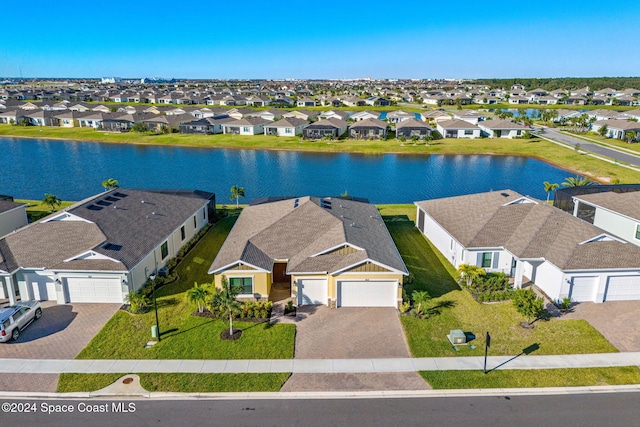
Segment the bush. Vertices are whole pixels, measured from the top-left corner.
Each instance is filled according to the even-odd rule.
[[[138,292],[131,292],[126,296],[126,300],[129,304],[129,312],[136,314],[146,313],[150,304],[149,298],[145,294]]]

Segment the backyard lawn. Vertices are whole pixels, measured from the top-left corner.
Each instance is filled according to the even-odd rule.
[[[23,203],[28,205],[26,209],[28,218],[30,222],[34,222],[52,213],[49,206],[37,200],[20,200],[16,199],[15,202],[19,203]],[[56,209],[56,211],[70,206],[76,202],[62,201],[60,207]]]
[[[460,290],[454,279],[455,270],[416,228],[412,219],[415,215],[415,206],[381,207],[381,213],[400,252],[414,278],[413,283],[405,287],[410,297],[412,290],[426,290],[434,297],[431,303],[433,314],[427,320],[402,315],[401,319],[410,349],[414,357],[469,356],[483,356],[485,332],[489,331],[492,337],[490,355],[517,355],[524,349],[534,344],[539,345],[534,355],[614,352],[618,352],[604,337],[584,320],[564,320],[553,318],[547,321],[538,320],[533,329],[524,329],[518,325],[524,318],[516,312],[510,301],[498,303],[482,304],[475,301],[467,291]],[[457,352],[445,336],[453,329],[460,329],[478,336],[467,346],[458,346]]]
[[[123,311],[117,312],[79,355],[78,359],[276,359],[293,357],[295,332],[295,325],[272,325],[268,323],[234,322],[234,327],[243,329],[242,338],[236,341],[227,341],[220,339],[220,333],[229,326],[227,321],[190,316],[196,309],[185,300],[185,291],[193,286],[194,282],[203,283],[211,282],[212,277],[206,273],[212,261],[238,216],[229,216],[215,225],[177,267],[179,281],[159,289],[157,298],[161,341],[149,349],[143,347],[151,338],[151,326],[155,324],[155,314],[153,309],[142,315],[132,315]]]

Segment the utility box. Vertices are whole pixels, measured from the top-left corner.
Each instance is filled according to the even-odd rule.
[[[151,328],[151,334],[152,338],[158,338],[159,336],[159,332],[158,327],[157,325],[153,325]]]
[[[450,330],[450,334],[448,336],[450,342],[454,345],[460,345],[467,344],[467,340],[466,335],[462,330]]]

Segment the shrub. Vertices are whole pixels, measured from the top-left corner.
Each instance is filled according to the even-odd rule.
[[[540,297],[531,289],[518,289],[514,292],[513,303],[518,312],[527,318],[527,323],[530,325],[532,321],[540,317],[544,311],[544,300]]]
[[[150,304],[149,298],[144,294],[140,292],[131,292],[126,296],[126,300],[129,304],[129,312],[136,314],[146,313]]]

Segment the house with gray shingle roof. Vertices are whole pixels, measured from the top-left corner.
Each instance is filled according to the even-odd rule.
[[[0,287],[12,300],[17,288],[22,299],[54,300],[59,303],[94,302],[122,303],[129,292],[139,290],[151,275],[156,273],[199,231],[208,223],[215,206],[214,194],[197,191],[148,191],[117,188],[94,196],[0,238]]]
[[[272,299],[273,290],[279,290],[285,298],[294,297],[298,305],[326,304],[332,307],[355,306],[380,306],[397,307],[402,301],[402,282],[408,271],[376,207],[368,202],[334,197],[319,198],[307,197],[276,199],[271,198],[254,202],[242,212],[209,269],[209,273],[215,275],[215,283],[220,288],[222,275],[227,277],[231,285],[243,287],[241,298]]]
[[[622,192],[607,191],[606,192],[591,194],[585,194],[573,196],[574,208],[573,215],[623,239],[640,247],[640,192],[636,191]]]
[[[485,136],[492,138],[509,138],[509,139],[523,136],[527,129],[524,125],[508,120],[487,120],[478,123],[479,128],[481,129]]]
[[[627,299],[640,299],[640,248],[617,236],[545,203],[510,190],[491,192],[417,202],[417,226],[452,265],[471,264],[484,268],[487,272],[503,272],[514,278],[514,286],[519,287],[529,279],[553,300],[569,297],[574,301],[598,302]]]
[[[0,195],[0,237],[12,232],[28,224],[26,212],[26,204],[14,202],[12,198]]]

